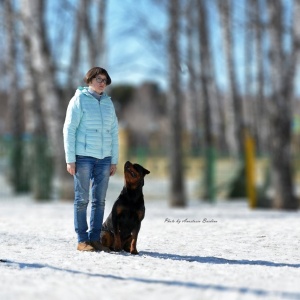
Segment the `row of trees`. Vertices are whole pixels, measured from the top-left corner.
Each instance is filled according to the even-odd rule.
[[[66,177],[64,154],[62,138],[62,129],[67,102],[74,93],[74,87],[78,85],[82,60],[90,66],[101,65],[104,58],[104,42],[106,1],[99,1],[79,0],[74,6],[66,0],[59,3],[64,9],[58,14],[50,15],[51,20],[47,23],[49,5],[55,3],[42,0],[21,0],[17,1],[5,0],[1,2],[1,13],[2,17],[1,32],[7,42],[2,45],[4,54],[2,62],[3,70],[2,74],[6,75],[6,85],[9,104],[9,114],[10,128],[13,140],[12,157],[12,171],[11,178],[16,191],[22,191],[27,174],[23,174],[29,168],[24,168],[24,163],[27,159],[22,138],[24,131],[32,137],[33,145],[30,155],[34,162],[30,171],[34,193],[37,199],[49,197],[52,169],[54,172],[57,189],[62,197],[72,198],[70,178]],[[66,34],[64,23],[54,23],[55,27],[48,26],[56,17],[65,19],[68,12],[72,12],[70,17],[74,18],[72,34]],[[63,71],[64,79],[62,84],[61,78],[62,68],[60,43],[71,43],[71,54],[63,58],[68,60]],[[22,114],[20,110],[21,94],[23,94],[25,105],[25,123],[23,127],[20,121]],[[96,12],[95,18],[90,18],[91,9]],[[51,30],[56,30],[56,36],[51,38]],[[83,47],[83,41],[89,46]]]
[[[186,28],[185,36],[187,40],[186,61],[189,71],[189,92],[194,111],[195,141],[199,137],[197,130],[203,126],[204,132],[204,146],[209,152],[221,142],[225,142],[230,151],[237,154],[243,159],[245,129],[250,130],[256,138],[259,150],[270,152],[270,162],[271,185],[274,192],[272,207],[294,209],[298,208],[298,201],[294,194],[291,142],[291,133],[295,92],[294,85],[298,69],[300,38],[300,18],[300,1],[262,0],[235,1],[229,0],[218,0],[212,1],[196,0],[194,1],[172,1],[169,5],[169,67],[169,89],[169,102],[171,123],[176,132],[181,132],[181,122],[177,114],[180,109],[181,95],[179,88],[181,63],[183,62],[178,53],[182,40],[178,24],[182,22]],[[172,134],[170,151],[174,153],[172,161],[175,166],[172,190],[175,205],[177,202],[176,195],[181,198],[181,204],[184,205],[184,197],[180,194],[183,178],[178,175],[183,166],[177,161],[180,156],[180,149]],[[226,97],[220,104],[220,88],[216,65],[221,56],[225,66],[223,70],[227,80]],[[216,56],[213,50],[213,44],[218,31],[222,39],[221,47]],[[197,107],[200,103],[203,107],[199,115]],[[241,51],[245,51],[242,59],[237,57]],[[238,73],[241,65],[243,66],[244,74]],[[209,179],[211,170],[207,168],[206,173]],[[217,139],[218,134],[226,139]]]
[[[226,150],[243,161],[244,147],[244,128],[248,129],[255,136],[259,152],[270,153],[271,183],[275,195],[271,205],[278,208],[297,209],[298,202],[293,192],[291,133],[292,112],[296,105],[294,84],[297,73],[300,36],[299,27],[300,0],[181,0],[167,1],[149,0],[146,2],[167,17],[168,22],[163,29],[161,25],[148,22],[153,15],[141,10],[137,2],[130,22],[126,11],[126,29],[122,28],[122,35],[141,36],[148,51],[157,58],[158,66],[154,74],[166,74],[167,81],[169,132],[170,174],[171,182],[170,203],[175,206],[186,206],[181,136],[183,129],[188,128],[192,134],[193,146],[205,148],[208,158],[215,149]],[[62,140],[62,126],[67,102],[73,93],[83,69],[96,65],[106,66],[107,42],[107,0],[61,0],[59,12],[49,14],[49,6],[56,1],[36,0],[2,0],[0,4],[2,24],[0,32],[6,43],[1,44],[2,59],[0,65],[6,78],[10,108],[11,132],[14,139],[15,167],[14,180],[17,184],[21,173],[17,167],[22,165],[22,137],[23,129],[20,123],[20,90],[24,95],[26,116],[25,131],[30,133],[36,142],[32,152],[34,157],[39,157],[34,166],[36,177],[35,191],[42,197],[42,176],[47,165],[51,168],[53,159],[56,182],[63,198],[68,194],[62,191],[71,189],[65,168]],[[208,182],[211,170],[208,163],[206,173]],[[67,48],[69,55],[62,55],[62,48]],[[42,138],[47,140],[47,144],[40,142]],[[70,28],[64,24],[72,24]],[[18,80],[21,76],[26,80]]]

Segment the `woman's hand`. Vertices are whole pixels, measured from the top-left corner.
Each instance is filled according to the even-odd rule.
[[[112,176],[116,173],[117,167],[117,165],[115,164],[111,164],[110,171],[110,176]]]
[[[72,174],[70,175],[75,175],[75,162],[73,163],[67,163],[67,169],[68,173]]]

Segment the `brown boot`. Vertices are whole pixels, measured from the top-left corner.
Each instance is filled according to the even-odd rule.
[[[80,242],[79,244],[78,242],[77,250],[82,251],[95,251],[95,248],[93,246],[92,247],[90,243],[86,242]]]
[[[95,247],[93,248],[97,251],[103,251],[108,253],[111,252],[109,248],[102,245],[100,241],[91,241],[90,243],[92,247]]]

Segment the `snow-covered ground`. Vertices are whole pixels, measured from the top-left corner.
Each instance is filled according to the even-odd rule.
[[[27,196],[19,197],[12,197],[3,185],[0,192],[0,275],[0,299],[10,300],[44,299],[48,300],[75,299],[113,299],[166,299],[185,300],[194,299],[209,300],[218,299],[300,299],[300,212],[293,213],[265,210],[248,210],[246,202],[232,202],[220,201],[213,205],[192,200],[186,209],[172,209],[167,206],[166,184],[146,178],[145,194],[146,204],[146,216],[142,224],[138,242],[139,255],[135,256],[124,253],[85,253],[76,251],[76,238],[73,228],[73,204],[68,202],[57,202],[37,204]],[[122,187],[122,179],[114,178],[111,182],[107,196],[106,215],[108,214],[114,201]]]

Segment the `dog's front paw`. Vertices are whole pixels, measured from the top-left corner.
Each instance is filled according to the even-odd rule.
[[[136,250],[138,249],[132,249],[131,248],[130,253],[134,255],[138,255],[140,253]]]
[[[114,247],[114,251],[118,252],[122,250],[121,243],[115,243]]]

